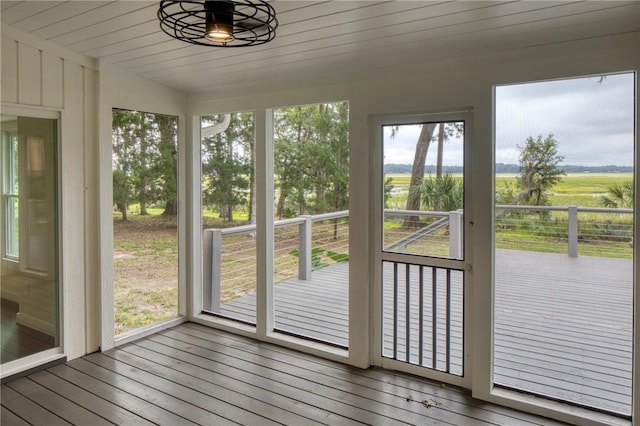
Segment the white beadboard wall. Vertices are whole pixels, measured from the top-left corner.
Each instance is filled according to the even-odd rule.
[[[44,42],[40,45],[27,37],[25,41],[6,33],[3,28],[2,38],[1,69],[1,98],[3,106],[55,111],[61,114],[60,144],[61,160],[60,170],[61,180],[60,204],[61,208],[62,274],[62,305],[65,309],[62,324],[63,349],[69,360],[97,350],[99,346],[99,317],[94,313],[99,311],[98,250],[98,227],[96,223],[98,202],[97,127],[98,72],[85,64],[81,64],[52,52]]]

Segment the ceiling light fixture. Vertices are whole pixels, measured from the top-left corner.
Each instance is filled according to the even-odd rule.
[[[230,47],[253,46],[263,44],[273,40],[278,23],[274,8],[264,0],[239,0],[227,1],[223,0],[205,1],[169,1],[165,0],[160,2],[158,17],[162,31],[176,39],[198,45],[221,47]]]

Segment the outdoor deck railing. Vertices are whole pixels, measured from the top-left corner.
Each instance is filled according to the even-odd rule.
[[[578,214],[607,214],[612,216],[623,215],[633,215],[633,209],[566,206],[529,206],[507,205],[496,205],[497,216],[496,223],[497,229],[500,225],[509,226],[517,226],[518,222],[523,223],[532,222],[532,217],[516,218],[507,218],[504,214],[511,211],[518,212],[529,212],[538,213],[542,215],[539,219],[543,222],[549,223],[553,222],[554,228],[547,233],[566,239],[568,246],[567,250],[569,257],[578,257],[578,241],[592,241],[603,240],[624,242],[631,241],[632,229],[632,220],[627,223],[623,221],[616,223],[609,221],[599,221],[586,217],[580,222]],[[563,218],[545,218],[544,215],[552,212],[566,212],[566,225]],[[586,225],[580,229],[581,222]]]
[[[632,221],[624,220],[596,220],[587,215],[604,214],[619,218],[633,213],[633,209],[625,209],[565,206],[536,206],[496,205],[497,214],[496,223],[497,234],[508,228],[518,229],[538,221],[538,233],[538,237],[553,236],[567,241],[567,252],[570,257],[576,257],[578,253],[578,241],[598,240],[617,241],[631,241],[632,229]],[[448,239],[449,257],[461,260],[463,253],[463,211],[442,212],[384,209],[385,218],[389,216],[416,216],[434,218],[432,223],[413,232],[394,235],[385,235],[385,246],[385,250],[400,252],[406,252],[409,245],[447,226],[447,235],[443,237]],[[218,229],[205,229],[203,245],[203,281],[206,287],[205,294],[211,303],[210,310],[216,312],[220,310],[221,299],[223,237],[255,233],[257,225],[244,225],[235,227]],[[294,218],[274,221],[274,229],[292,226],[298,226],[297,236],[290,237],[290,247],[283,250],[297,257],[297,278],[303,280],[309,280],[317,260],[317,247],[312,247],[312,223],[327,221],[338,221],[349,217],[349,211],[340,211],[315,215],[305,215]],[[524,243],[518,243],[518,249],[526,248]],[[349,260],[346,252],[341,260]],[[548,215],[556,212],[555,216]]]
[[[256,224],[226,228],[205,229],[203,239],[203,283],[209,283],[210,293],[210,310],[214,312],[220,312],[222,275],[222,260],[223,236],[250,234],[256,232]],[[297,247],[290,247],[296,253],[298,265],[298,279],[309,280],[313,269],[314,251],[312,244],[312,224],[316,222],[345,219],[349,216],[349,210],[313,215],[304,215],[294,218],[274,221],[274,229],[298,225]]]

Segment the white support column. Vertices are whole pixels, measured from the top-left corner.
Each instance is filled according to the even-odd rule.
[[[310,280],[312,273],[312,220],[310,215],[301,216],[306,220],[299,225],[299,230],[298,259],[299,273],[298,278],[302,280]]]
[[[459,210],[449,212],[449,239],[450,251],[449,256],[454,259],[463,259],[463,212]]]
[[[260,178],[256,180],[257,269],[256,333],[259,339],[264,339],[273,331],[274,325],[274,227],[273,211],[274,187],[273,181],[274,177],[273,170],[273,110],[269,109],[262,110],[258,109],[255,116],[256,142],[256,162],[255,166],[256,174]]]
[[[568,253],[569,257],[578,257],[578,225],[577,206],[569,206],[568,209]]]

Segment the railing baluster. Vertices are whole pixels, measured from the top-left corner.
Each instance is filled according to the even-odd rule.
[[[397,341],[398,337],[398,276],[398,263],[394,261],[393,266],[394,283],[393,292],[393,359],[397,359],[397,355],[398,343]]]
[[[450,360],[451,356],[450,352],[451,334],[451,273],[451,269],[446,269],[446,372],[449,373],[450,371]]]
[[[432,267],[432,332],[432,368],[436,370],[437,362],[437,272],[436,268]]]
[[[424,287],[423,289],[424,282],[423,265],[419,265],[419,295],[418,299],[419,313],[419,328],[418,335],[419,333],[418,346],[418,354],[419,352],[418,364],[421,365],[423,364],[423,348],[424,308]]]
[[[405,343],[406,353],[405,357],[407,362],[411,361],[410,360],[410,304],[410,264],[406,264],[405,275],[405,293],[405,305],[406,303],[405,312],[406,318],[405,331],[406,339]]]

